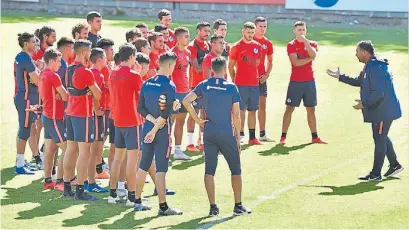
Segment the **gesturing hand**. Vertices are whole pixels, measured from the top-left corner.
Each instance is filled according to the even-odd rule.
[[[363,104],[361,100],[356,100],[354,101],[359,102],[354,106],[352,107],[357,110],[361,110],[363,108]]]
[[[340,70],[338,66],[336,71],[333,71],[329,69],[327,69],[326,73],[330,76],[338,79],[340,75]]]
[[[147,143],[152,143],[156,135],[156,132],[155,132],[151,130],[151,131],[147,133],[144,139],[144,142]]]

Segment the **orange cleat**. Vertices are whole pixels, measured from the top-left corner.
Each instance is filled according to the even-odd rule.
[[[278,144],[282,145],[285,145],[286,143],[286,137],[281,137],[280,139],[280,143]]]
[[[50,183],[44,183],[43,185],[43,189],[46,190],[53,190],[56,183],[57,182],[53,181]]]
[[[110,174],[104,170],[99,174],[96,174],[95,179],[108,179],[110,178]]]
[[[255,139],[249,140],[248,144],[251,145],[262,145],[262,144],[257,138],[253,138]]]
[[[193,152],[199,152],[201,151],[192,144],[191,144],[186,147],[186,151]]]
[[[64,190],[64,183],[62,182],[58,183],[56,183],[54,187],[54,190],[63,192]]]
[[[323,141],[319,138],[313,138],[312,141],[312,143],[321,144],[327,144],[327,142]]]

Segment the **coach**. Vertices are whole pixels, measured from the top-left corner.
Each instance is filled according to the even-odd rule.
[[[356,53],[359,62],[365,63],[364,69],[357,78],[351,78],[340,73],[339,68],[335,71],[327,70],[327,73],[331,76],[339,79],[339,81],[347,84],[361,88],[360,93],[361,100],[357,100],[358,104],[353,107],[363,112],[364,121],[372,124],[373,137],[375,144],[374,159],[373,168],[369,175],[359,178],[360,180],[369,181],[382,181],[381,171],[384,161],[385,153],[390,164],[389,169],[384,175],[384,177],[390,177],[402,171],[403,167],[399,164],[391,141],[388,135],[392,122],[402,116],[400,105],[395,92],[391,74],[388,68],[389,62],[385,59],[381,59],[375,56],[374,48],[371,41],[361,41],[357,44]]]

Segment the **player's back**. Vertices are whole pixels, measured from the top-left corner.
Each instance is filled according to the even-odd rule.
[[[202,102],[206,117],[207,123],[206,121],[204,132],[210,133],[233,134],[232,123],[232,110],[233,104],[240,101],[240,96],[237,88],[235,84],[231,82],[225,80],[221,78],[211,78],[204,81],[199,84],[194,91],[198,97],[202,97]]]

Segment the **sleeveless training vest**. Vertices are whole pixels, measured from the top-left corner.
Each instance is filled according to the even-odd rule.
[[[197,50],[197,60],[199,65],[201,66],[203,62],[205,55],[209,53],[210,52],[210,48],[207,44],[207,50],[204,50],[200,49],[199,45],[194,40],[194,44]]]
[[[67,89],[68,91],[70,96],[85,96],[87,93],[89,89],[87,86],[86,88],[79,90],[81,89],[78,89],[73,86],[73,77],[75,72],[79,67],[83,67],[83,65],[81,64],[73,65],[75,64],[68,66],[68,82]]]

